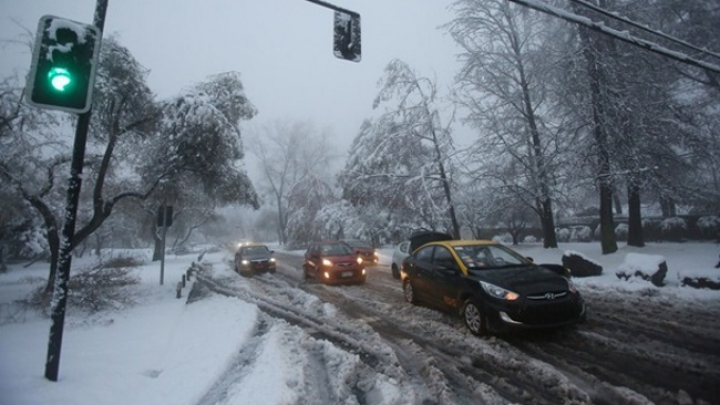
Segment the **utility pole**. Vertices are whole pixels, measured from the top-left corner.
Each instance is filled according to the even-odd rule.
[[[82,179],[82,172],[88,131],[92,107],[87,112],[80,114],[77,121],[67,198],[65,221],[62,231],[62,239],[59,258],[59,266],[54,285],[53,299],[51,305],[51,324],[45,370],[45,376],[48,380],[56,382],[58,379],[60,358],[68,292],[68,283],[71,265],[71,256],[73,248],[72,240],[73,240]],[[105,18],[108,4],[108,0],[97,0],[94,16],[94,25],[99,29],[101,37],[104,28]]]

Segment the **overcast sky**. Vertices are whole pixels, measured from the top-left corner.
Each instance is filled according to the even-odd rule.
[[[377,82],[382,76],[384,66],[393,58],[402,59],[422,75],[436,77],[440,88],[447,89],[457,68],[455,57],[459,50],[446,32],[438,27],[453,17],[446,7],[452,2],[433,0],[332,0],[333,4],[360,13],[362,20],[362,62],[354,63],[334,58],[332,50],[332,11],[305,0],[109,0],[105,29],[105,35],[118,35],[121,44],[127,47],[141,64],[150,70],[148,81],[151,89],[161,98],[173,96],[184,87],[206,79],[209,75],[230,71],[240,72],[248,96],[260,113],[250,124],[257,127],[276,119],[309,120],[335,134],[340,152],[346,152],[363,119],[372,115],[372,101],[377,93]],[[95,0],[0,0],[0,40],[17,40],[26,28],[35,33],[40,16],[50,14],[91,24],[95,5]],[[5,42],[0,50],[0,74],[4,77],[16,70],[25,74],[30,64],[29,48]]]

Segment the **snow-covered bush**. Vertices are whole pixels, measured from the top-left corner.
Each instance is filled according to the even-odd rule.
[[[536,237],[532,235],[528,235],[523,239],[523,243],[537,243],[538,241]]]
[[[697,224],[698,228],[699,228],[704,236],[710,238],[720,238],[720,216],[703,216],[698,219]]]
[[[127,291],[127,287],[139,283],[140,279],[134,274],[133,269],[138,263],[136,259],[131,257],[124,258],[118,257],[108,262],[112,267],[103,264],[93,268],[80,270],[71,276],[68,282],[68,301],[71,308],[92,313],[108,309],[118,309],[130,305],[134,302],[131,296]],[[52,294],[44,294],[44,286],[37,289],[31,298],[29,304],[46,312],[50,307],[49,302],[52,297]]]
[[[509,233],[502,233],[504,234],[495,235],[492,239],[493,241],[505,244],[512,244],[513,240],[512,235]]]
[[[685,220],[681,218],[677,217],[671,217],[663,220],[660,225],[661,230],[661,234],[663,239],[673,241],[679,241],[683,239],[686,233],[687,229],[687,225]]]
[[[39,227],[31,227],[25,231],[18,237],[22,244],[19,254],[20,258],[27,259],[33,259],[45,253],[49,254],[49,249],[44,231]]]
[[[661,240],[661,220],[652,218],[650,219],[642,219],[643,234],[646,240]]]
[[[570,241],[575,242],[588,242],[592,240],[592,233],[591,229],[587,226],[578,226],[573,228],[570,237]]]
[[[629,230],[628,224],[623,223],[619,223],[615,229],[615,233],[617,240],[623,241],[627,241]]]
[[[570,230],[566,228],[557,228],[556,231],[556,237],[558,242],[569,242],[570,240]]]

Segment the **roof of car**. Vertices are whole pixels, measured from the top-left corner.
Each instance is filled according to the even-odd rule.
[[[244,243],[240,246],[243,247],[259,247],[266,246],[266,245],[262,243],[252,242],[247,242],[249,243]]]
[[[439,244],[454,247],[459,246],[482,245],[497,245],[498,243],[492,240],[477,239],[475,240],[458,240],[436,241],[427,243],[426,245],[431,245],[431,244],[435,245]]]

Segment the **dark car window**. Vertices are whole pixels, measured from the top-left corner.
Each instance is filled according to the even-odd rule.
[[[455,246],[454,249],[467,268],[471,270],[479,270],[526,265],[530,263],[524,258],[518,254],[500,245],[468,245],[466,246]]]
[[[322,255],[329,256],[337,256],[352,255],[353,253],[352,249],[348,246],[344,244],[336,243],[338,244],[331,244],[321,245],[320,250]]]
[[[417,261],[431,263],[434,247],[435,246],[429,246],[419,250],[415,255],[415,257]]]
[[[447,268],[456,268],[457,266],[454,258],[451,253],[448,249],[444,247],[439,246],[436,247],[433,259],[433,264],[439,266]]]

